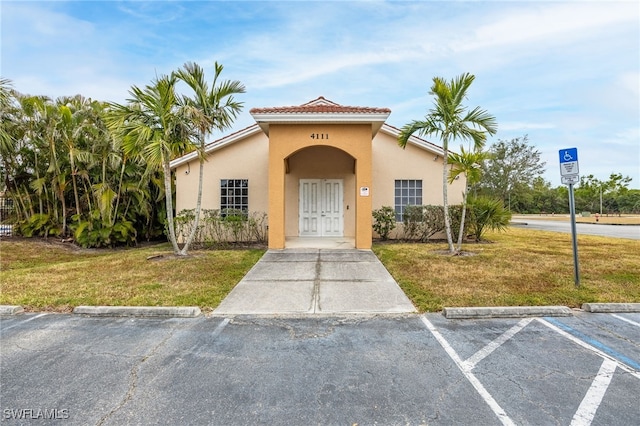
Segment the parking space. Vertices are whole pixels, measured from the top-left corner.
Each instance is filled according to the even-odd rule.
[[[302,317],[219,316],[183,319],[91,318],[77,315],[27,314],[0,319],[1,420],[7,424],[51,424],[45,417],[57,414],[60,424],[312,424],[459,425],[540,424],[621,425],[638,424],[640,386],[640,314],[579,314],[574,317],[485,320],[448,320],[439,314],[386,316]]]
[[[438,316],[425,316],[422,320],[461,372],[483,398],[503,424],[566,424],[581,425],[590,424],[613,425],[637,424],[640,414],[640,331],[639,314],[589,314],[578,312],[574,317],[451,321]]]

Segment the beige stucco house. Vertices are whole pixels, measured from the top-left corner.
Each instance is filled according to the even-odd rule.
[[[391,111],[385,108],[343,106],[320,97],[300,106],[256,108],[249,111],[257,123],[208,144],[206,151],[207,160],[204,167],[203,209],[237,208],[250,212],[266,212],[268,216],[268,230],[269,248],[281,249],[286,247],[288,239],[311,237],[343,237],[351,239],[357,249],[370,249],[372,242],[372,210],[386,205],[395,207],[399,222],[405,205],[442,204],[442,148],[417,137],[412,137],[404,150],[397,145],[399,129],[385,123]],[[195,208],[198,183],[198,159],[195,152],[173,160],[171,164],[176,180],[176,211]],[[461,203],[465,179],[459,179],[449,186],[450,204]]]

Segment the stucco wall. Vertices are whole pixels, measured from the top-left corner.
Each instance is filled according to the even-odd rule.
[[[394,184],[396,179],[421,179],[423,183],[423,204],[442,205],[442,157],[424,149],[410,144],[404,150],[397,145],[395,136],[380,130],[371,143],[370,127],[365,125],[339,125],[272,125],[270,129],[272,140],[260,131],[210,153],[204,167],[204,183],[202,204],[204,209],[220,209],[220,179],[249,179],[249,210],[253,212],[269,212],[269,144],[273,142],[274,133],[280,146],[276,147],[280,154],[288,159],[288,173],[284,173],[284,161],[279,161],[278,166],[283,175],[284,196],[284,236],[298,236],[299,208],[299,179],[343,179],[344,197],[344,236],[356,237],[356,222],[366,216],[371,227],[371,210],[387,205],[394,207]],[[176,168],[177,200],[176,210],[195,208],[198,182],[198,161],[194,160]],[[372,174],[369,182],[365,171],[361,182],[357,182],[355,171],[358,166],[367,168],[366,159],[359,164],[345,149],[359,154],[370,142],[372,146]],[[357,201],[360,186],[370,186],[371,207],[357,215]],[[465,178],[461,178],[449,186],[449,204],[461,203]],[[309,139],[310,133],[324,133],[335,139],[323,140]]]
[[[372,165],[371,142],[371,125],[365,124],[271,124],[269,128],[270,149],[269,158],[269,248],[283,248],[287,229],[292,215],[287,215],[285,197],[294,194],[297,201],[297,192],[289,193],[285,186],[286,178],[284,159],[311,146],[321,146],[337,148],[347,153],[356,160],[355,165],[355,188],[366,187],[371,187],[372,182],[371,169]],[[365,249],[371,247],[371,196],[364,197],[356,193],[355,202],[355,239],[356,247]],[[325,135],[322,139],[314,135]]]
[[[373,209],[377,209],[385,205],[394,206],[395,179],[421,179],[423,183],[423,205],[442,205],[442,170],[443,160],[440,155],[435,161],[436,154],[408,143],[405,149],[399,147],[395,137],[381,131],[376,136],[373,141]],[[449,204],[452,205],[461,203],[465,179],[462,177],[449,185],[448,194]]]
[[[202,209],[220,209],[220,179],[249,179],[249,212],[267,212],[268,208],[268,139],[264,133],[259,132],[244,139],[215,151],[208,156],[204,166],[204,174],[202,202]],[[176,183],[177,187],[176,200],[176,211],[195,208],[197,197],[199,160],[194,160],[189,163],[179,166],[176,170]]]

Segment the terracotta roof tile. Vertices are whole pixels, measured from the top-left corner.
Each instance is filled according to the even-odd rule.
[[[297,106],[269,107],[265,108],[252,108],[250,111],[251,114],[274,114],[281,113],[285,114],[308,113],[339,113],[352,114],[356,113],[367,114],[389,114],[391,111],[387,108],[360,107],[356,106],[346,106],[335,103],[320,96],[319,98],[304,104]]]

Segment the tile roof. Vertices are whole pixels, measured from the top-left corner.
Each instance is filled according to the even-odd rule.
[[[321,96],[316,99],[304,104],[297,106],[269,107],[265,108],[252,108],[250,111],[251,114],[292,114],[324,113],[367,114],[390,114],[391,110],[387,108],[359,107],[357,106],[346,106],[338,104]]]

